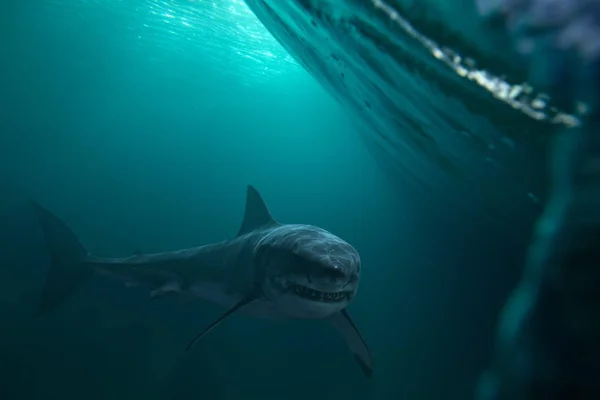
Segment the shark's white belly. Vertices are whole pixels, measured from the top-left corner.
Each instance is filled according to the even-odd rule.
[[[241,298],[241,296],[237,294],[232,294],[226,293],[225,289],[222,284],[211,282],[200,282],[192,285],[185,291],[195,297],[210,301],[225,308],[229,308],[238,302]]]
[[[239,294],[227,294],[221,284],[210,282],[197,283],[189,287],[186,291],[189,295],[210,301],[228,310],[242,300],[243,296]],[[238,313],[254,317],[275,320],[287,319],[290,316],[286,316],[273,302],[258,300],[241,309]]]
[[[243,296],[237,293],[230,293],[225,289],[225,285],[217,282],[198,282],[185,288],[176,280],[165,280],[159,288],[152,290],[151,296],[156,297],[172,293],[173,294],[186,295],[211,302],[225,309],[229,309],[242,300]],[[290,318],[278,309],[274,303],[258,300],[240,310],[239,314],[249,315],[254,317],[275,320]],[[115,271],[102,268],[95,268],[96,272],[100,275],[119,280],[124,283],[126,287],[131,287],[142,286],[147,283],[126,274],[115,273]]]

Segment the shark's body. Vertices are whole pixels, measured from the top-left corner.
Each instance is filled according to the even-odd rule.
[[[370,352],[346,310],[348,304],[356,294],[360,271],[360,257],[351,245],[326,230],[311,225],[281,224],[274,220],[258,192],[249,185],[244,221],[237,236],[233,239],[194,248],[155,254],[137,254],[124,258],[102,258],[88,254],[71,230],[63,222],[41,206],[35,205],[52,259],[52,265],[37,313],[41,315],[48,313],[65,300],[86,278],[94,273],[115,276],[129,285],[145,285],[151,287],[151,298],[170,294],[184,294],[210,301],[228,309],[226,313],[198,335],[188,348],[228,316],[237,311],[264,318],[318,318],[326,320],[335,326],[346,340],[365,374],[372,374]]]
[[[277,225],[262,227],[229,240],[213,244],[171,252],[154,254],[138,254],[125,258],[107,258],[89,257],[84,264],[99,273],[115,276],[130,284],[144,284],[154,287],[150,296],[155,297],[173,293],[182,293],[208,300],[226,308],[232,307],[244,298],[254,287],[254,271],[262,246],[289,240],[291,246],[318,245],[319,241],[343,257],[347,256],[345,252],[348,245],[332,234],[317,227],[302,225]],[[264,298],[243,311],[266,318],[319,318],[328,316],[330,309],[326,304],[322,309],[318,307],[308,310],[300,308],[280,308],[277,304]]]

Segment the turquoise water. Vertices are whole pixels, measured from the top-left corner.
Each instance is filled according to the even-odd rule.
[[[516,278],[525,243],[513,236],[525,237],[530,228],[526,221],[512,232],[484,227],[439,203],[414,192],[390,174],[367,148],[355,120],[277,43],[241,0],[187,1],[51,1],[8,2],[1,17],[0,191],[2,195],[0,298],[0,399],[169,399],[200,398],[237,399],[374,398],[455,399],[470,397],[477,376],[486,363],[497,311]],[[317,321],[270,322],[240,316],[227,321],[189,353],[183,351],[192,335],[223,312],[214,305],[173,298],[150,301],[146,290],[125,288],[118,282],[95,278],[55,314],[40,320],[30,319],[44,280],[49,259],[36,221],[23,201],[34,198],[69,223],[92,254],[123,257],[136,251],[159,252],[219,241],[235,235],[242,219],[246,184],[256,185],[279,221],[316,224],[344,238],[359,250],[364,264],[359,294],[350,308],[375,357],[375,377],[364,379],[341,340],[328,326]]]

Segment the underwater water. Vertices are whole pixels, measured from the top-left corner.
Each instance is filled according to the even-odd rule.
[[[481,222],[480,215],[445,198],[418,189],[365,141],[365,127],[283,48],[241,0],[185,1],[117,0],[99,1],[11,1],[4,3],[0,15],[1,86],[0,101],[0,399],[182,399],[186,398],[259,399],[352,398],[463,399],[472,397],[477,376],[488,363],[497,313],[518,277],[532,222],[540,207],[531,206],[508,226]],[[320,320],[269,321],[240,315],[231,317],[187,353],[185,347],[194,334],[217,318],[224,310],[207,302],[171,297],[150,300],[145,288],[129,288],[114,280],[96,276],[50,316],[32,319],[51,262],[39,225],[26,200],[38,201],[70,225],[91,253],[104,256],[127,256],[137,252],[161,252],[210,243],[233,237],[241,225],[247,184],[255,185],[278,221],[319,225],[348,241],[360,252],[363,266],[358,294],[349,308],[374,356],[374,377],[365,378],[336,332]],[[537,159],[535,165],[520,184],[539,178]],[[434,122],[451,132],[458,128],[442,118]],[[509,182],[482,173],[476,181]],[[510,128],[518,132],[524,117],[511,120]],[[502,200],[493,207],[517,207]],[[496,103],[483,103],[493,115]],[[431,96],[442,96],[432,83]],[[518,193],[531,203],[521,186]]]

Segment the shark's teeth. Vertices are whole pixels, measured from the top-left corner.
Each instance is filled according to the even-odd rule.
[[[306,298],[311,300],[325,302],[337,302],[345,300],[348,296],[348,292],[324,292],[309,288],[304,286],[291,283],[287,283],[287,288],[292,292],[300,297]]]

